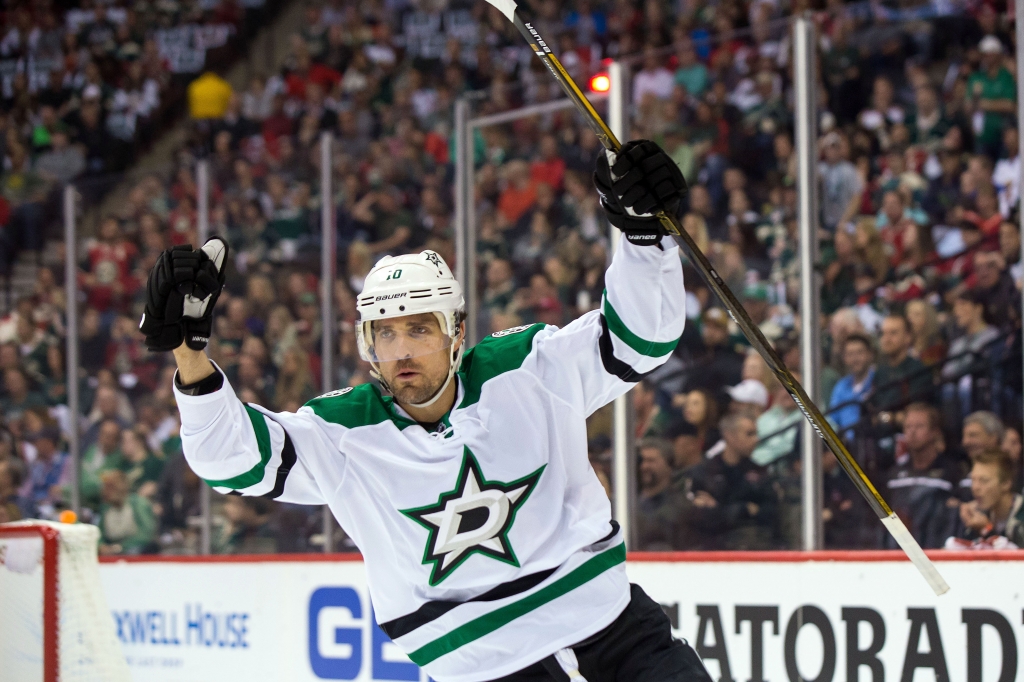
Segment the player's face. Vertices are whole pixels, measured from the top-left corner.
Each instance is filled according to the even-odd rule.
[[[400,404],[420,403],[430,399],[441,387],[448,375],[450,359],[450,340],[433,314],[427,313],[378,321],[373,325],[374,351],[379,359],[379,371]]]

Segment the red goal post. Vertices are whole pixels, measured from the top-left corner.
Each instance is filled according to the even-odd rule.
[[[38,538],[42,544],[41,562],[42,566],[42,673],[44,682],[57,682],[59,665],[58,593],[57,584],[58,578],[59,532],[51,526],[38,524],[26,525],[0,524],[0,566],[7,571],[6,562],[10,544],[3,541],[13,539]]]
[[[64,524],[41,521],[25,521],[0,525],[0,614],[0,659],[4,660],[4,670],[18,680],[52,682],[70,679],[92,682],[127,682],[130,674],[114,632],[114,627],[100,581],[97,551],[99,532],[96,527],[84,524]]]

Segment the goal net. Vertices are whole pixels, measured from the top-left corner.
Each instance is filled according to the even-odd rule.
[[[113,622],[100,583],[97,555],[99,532],[95,526],[80,524],[64,524],[41,521],[25,521],[0,525],[0,678],[7,682],[129,682],[130,674],[115,634]]]

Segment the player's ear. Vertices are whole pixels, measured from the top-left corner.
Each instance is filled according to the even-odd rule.
[[[459,321],[458,330],[458,335],[456,341],[457,344],[461,345],[464,343],[466,335],[466,324],[465,320]]]

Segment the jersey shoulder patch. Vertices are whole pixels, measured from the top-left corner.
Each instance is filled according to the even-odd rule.
[[[459,374],[464,382],[465,396],[459,407],[464,408],[479,401],[483,384],[499,375],[519,368],[532,350],[534,337],[548,325],[541,323],[529,324],[497,332],[485,338],[474,347],[466,351]]]
[[[319,417],[327,421],[351,429],[374,425],[391,420],[401,429],[414,423],[395,414],[391,407],[392,398],[382,395],[376,385],[368,383],[354,387],[350,387],[326,393],[307,402],[305,406],[310,408]]]

